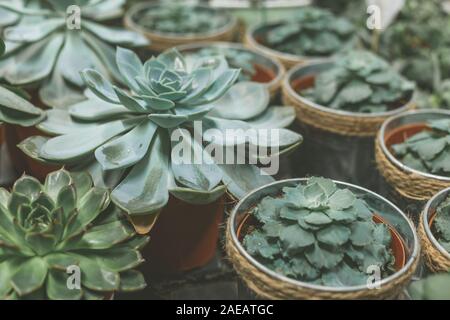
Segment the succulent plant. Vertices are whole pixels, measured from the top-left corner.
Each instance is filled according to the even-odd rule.
[[[427,127],[420,132],[408,138],[402,143],[392,145],[391,148],[394,155],[405,165],[411,168],[425,173],[429,173],[444,176],[450,176],[450,119],[440,119],[427,122]]]
[[[411,98],[415,87],[413,83],[405,79],[393,70],[386,61],[367,51],[357,50],[340,55],[335,59],[334,64],[331,68],[317,75],[315,79],[315,86],[302,92],[304,96],[319,104],[332,108],[355,112],[371,113],[384,112],[401,106],[407,103]]]
[[[2,83],[0,85],[0,126],[2,122],[24,126],[32,126],[42,121],[45,116],[44,112],[40,109],[34,106],[24,98],[24,93],[21,89]],[[5,48],[4,42],[0,39],[0,57],[4,54]]]
[[[390,248],[391,242],[391,233],[385,224],[373,222],[373,213],[365,201],[346,189],[339,189],[332,180],[314,177],[308,180],[306,184],[300,184],[295,187],[284,187],[279,197],[266,196],[254,208],[251,214],[258,222],[250,233],[245,236],[243,243],[247,252],[267,267],[282,275],[306,282],[333,287],[362,285],[367,283],[368,266],[378,266],[383,276],[392,272],[394,258]]]
[[[148,44],[147,40],[140,34],[120,28],[108,26],[105,21],[119,16],[125,0],[88,0],[66,1],[57,0],[35,1],[1,1],[0,6],[2,10],[10,13],[11,18],[0,21],[0,25],[5,26],[4,33],[6,44],[6,54],[0,62],[0,76],[13,85],[19,85],[35,87],[39,88],[39,96],[46,105],[62,108],[85,99],[79,90],[86,88],[80,76],[79,71],[88,68],[94,68],[105,73],[110,80],[123,81],[114,60],[114,45],[135,47]],[[75,21],[70,12],[66,13],[66,9],[74,4],[78,6],[81,14],[79,27],[75,25]]]
[[[450,195],[445,200],[441,202],[437,208],[436,212],[436,216],[432,225],[433,233],[437,240],[440,244],[446,251],[450,253]]]
[[[165,52],[143,64],[135,53],[127,49],[117,48],[117,63],[120,71],[126,80],[129,91],[110,84],[98,71],[88,69],[81,73],[91,91],[89,100],[73,105],[67,110],[51,110],[47,112],[47,118],[38,128],[57,137],[49,138],[35,136],[24,141],[20,146],[24,152],[35,158],[52,163],[83,166],[109,173],[115,173],[122,179],[112,192],[112,201],[133,216],[157,212],[166,205],[170,194],[189,203],[207,203],[216,201],[227,189],[238,198],[255,187],[271,181],[271,177],[261,175],[256,166],[248,162],[244,164],[226,165],[211,158],[211,153],[205,148],[215,145],[222,150],[240,145],[250,148],[251,145],[279,147],[278,155],[293,149],[301,143],[302,136],[281,127],[289,125],[296,117],[292,107],[268,107],[269,94],[265,86],[250,82],[241,82],[232,86],[239,74],[239,70],[229,68],[225,58],[218,56],[199,59],[194,66],[187,66],[182,55],[174,49]],[[279,140],[249,142],[243,135],[234,140],[226,138],[225,131],[232,129],[250,130],[278,128]],[[174,147],[181,141],[194,152],[188,155],[190,161],[173,161]],[[223,134],[221,139],[207,133],[209,128]],[[195,121],[200,121],[201,129],[195,126]],[[202,142],[192,138],[195,134]],[[175,135],[177,141],[171,140]]]
[[[155,5],[144,11],[140,12],[134,18],[136,23],[142,27],[152,32],[175,34],[192,34],[209,33],[224,27],[230,22],[230,16],[218,10],[211,8],[199,6],[186,5],[185,3],[179,3],[175,2],[170,4],[162,4]]]
[[[91,177],[86,173],[73,174],[61,169],[48,175],[44,184],[29,176],[22,176],[14,185],[11,192],[0,188],[0,299],[102,299],[119,290],[128,291],[142,289],[146,284],[141,273],[132,269],[143,261],[139,249],[148,242],[148,237],[138,237],[120,210],[110,203],[109,190],[92,186]],[[69,268],[78,267],[81,274],[79,288],[68,288]]]
[[[355,36],[355,29],[351,22],[343,18],[336,17],[329,11],[312,7],[307,7],[299,10],[294,20],[284,21],[274,27],[269,29],[262,40],[263,44],[275,50],[302,56],[328,56],[334,54],[350,45]]]
[[[417,281],[413,281],[410,285],[408,289],[408,293],[413,300],[450,300],[450,292],[448,289],[450,286],[450,274],[446,273],[440,274],[434,274],[422,279]]]

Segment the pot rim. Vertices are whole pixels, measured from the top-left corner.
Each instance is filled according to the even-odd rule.
[[[432,243],[440,252],[443,255],[448,259],[450,259],[450,253],[445,250],[437,240],[431,230],[429,223],[431,213],[431,209],[434,204],[439,200],[441,196],[445,196],[450,195],[450,188],[446,188],[435,194],[427,203],[425,207],[421,216],[422,221],[425,232],[428,238]],[[438,203],[435,204],[438,205]]]
[[[261,271],[278,280],[286,282],[296,286],[303,287],[315,290],[335,292],[338,293],[367,290],[367,286],[365,285],[338,287],[322,286],[300,281],[284,276],[273,271],[260,263],[249,254],[246,251],[238,239],[234,224],[239,207],[246,202],[249,197],[263,189],[280,184],[280,185],[291,182],[298,183],[309,180],[306,178],[293,178],[276,181],[253,190],[240,200],[236,206],[234,207],[227,223],[230,231],[232,241],[241,255],[255,267]],[[401,210],[388,200],[372,191],[349,183],[333,180],[337,184],[350,187],[355,188],[372,195],[385,202],[398,212],[404,220],[409,226],[414,238],[414,244],[413,249],[404,266],[399,270],[384,278],[379,282],[380,286],[387,284],[407,272],[419,255],[419,241],[414,227],[412,223]]]
[[[310,0],[266,0],[261,2],[263,8],[280,9],[300,7],[311,4]],[[254,9],[251,3],[253,1],[245,0],[246,1],[238,0],[210,0],[209,3],[210,6],[215,7],[233,9]]]
[[[247,47],[240,43],[236,43],[221,41],[210,41],[206,42],[198,42],[187,44],[182,44],[175,47],[181,52],[185,50],[193,50],[197,49],[197,50],[201,48],[210,46],[223,47],[227,48],[227,47],[239,50],[243,50],[248,51],[255,55],[263,58],[270,62],[276,68],[275,77],[271,81],[263,83],[268,86],[271,86],[279,82],[283,79],[285,73],[285,69],[279,60],[270,57],[270,56],[261,53],[253,49]],[[262,66],[266,68],[266,65]]]
[[[223,27],[213,30],[207,32],[191,34],[191,33],[184,34],[166,33],[154,30],[147,29],[136,23],[133,18],[136,13],[156,7],[163,6],[162,3],[143,2],[139,3],[136,3],[127,10],[124,16],[125,24],[138,31],[144,34],[150,34],[170,40],[175,41],[183,40],[181,41],[194,41],[221,35],[230,31],[237,25],[237,18],[227,12],[219,11],[215,8],[197,4],[194,2],[191,4],[195,7],[212,11],[216,11],[220,14],[227,16],[228,22]]]
[[[342,110],[332,109],[314,102],[304,97],[297,93],[291,85],[291,83],[293,80],[294,74],[300,71],[305,68],[310,67],[318,66],[326,64],[333,63],[334,60],[331,58],[326,59],[322,59],[322,61],[309,62],[304,64],[300,64],[292,68],[287,72],[285,77],[283,81],[283,87],[288,91],[289,95],[294,97],[302,103],[314,108],[318,109],[323,112],[344,116],[358,118],[368,118],[389,117],[403,112],[408,110],[409,106],[414,102],[416,92],[414,91],[406,104],[392,110],[383,112],[375,113],[371,113],[353,112]]]
[[[446,177],[433,174],[429,173],[422,172],[411,168],[407,166],[398,160],[390,151],[385,142],[385,137],[387,133],[387,128],[389,124],[396,120],[400,118],[407,117],[411,115],[433,113],[443,115],[450,117],[450,111],[437,109],[435,110],[411,110],[394,116],[389,118],[384,121],[381,127],[378,135],[377,140],[381,148],[383,153],[387,156],[389,160],[401,169],[423,177],[434,179],[442,181],[450,181],[450,177]]]

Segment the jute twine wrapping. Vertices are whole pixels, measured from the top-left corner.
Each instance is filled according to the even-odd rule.
[[[442,252],[433,243],[429,238],[425,230],[424,225],[423,219],[421,217],[418,229],[418,234],[421,242],[422,254],[425,260],[426,265],[431,271],[436,273],[439,272],[448,272],[450,269],[450,259]]]
[[[332,112],[323,111],[307,103],[301,101],[288,90],[286,81],[282,88],[283,102],[284,104],[294,106],[296,110],[298,120],[312,127],[325,131],[345,136],[366,137],[372,137],[376,135],[378,130],[382,124],[390,115],[382,116],[356,116],[339,114]],[[407,104],[407,109],[410,110],[414,109],[414,104],[411,102]]]
[[[392,163],[384,153],[379,142],[380,137],[378,137],[375,143],[375,156],[378,169],[389,184],[402,196],[408,199],[418,201],[427,201],[438,192],[450,186],[450,182],[442,181],[424,176],[408,171],[404,170]]]
[[[279,300],[286,300],[290,299],[299,300],[315,300],[328,299],[332,300],[375,299],[392,299],[398,296],[403,290],[408,283],[415,272],[419,261],[419,254],[415,259],[408,270],[401,275],[377,289],[368,289],[345,292],[334,292],[309,288],[282,281],[258,269],[240,253],[231,236],[231,231],[228,223],[226,234],[226,248],[227,254],[239,276],[243,279],[247,286],[259,296],[266,299]]]
[[[285,66],[287,70],[288,70],[294,66],[300,64],[308,63],[311,60],[306,57],[302,57],[298,56],[288,55],[282,52],[276,51],[258,44],[251,33],[248,30],[243,38],[243,42],[246,46],[263,54],[279,61]]]
[[[216,33],[205,35],[183,35],[179,36],[165,35],[159,33],[155,33],[144,29],[136,25],[132,20],[130,16],[126,15],[124,19],[125,26],[129,29],[142,34],[151,41],[150,48],[155,51],[160,52],[173,47],[190,43],[197,42],[226,41],[233,41],[237,27],[237,23],[236,19],[224,28]]]

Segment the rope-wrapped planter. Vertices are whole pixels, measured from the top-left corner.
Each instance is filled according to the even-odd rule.
[[[439,205],[450,193],[450,189],[445,189],[438,193],[432,198],[428,202],[421,216],[418,229],[418,232],[421,243],[423,257],[428,268],[433,272],[448,272],[450,269],[450,255],[439,243],[431,231],[432,224],[436,213],[436,209]]]
[[[413,169],[406,166],[393,156],[390,150],[394,140],[405,139],[413,133],[414,127],[424,127],[427,120],[438,119],[445,117],[450,117],[450,112],[442,110],[424,110],[422,111],[411,111],[392,117],[384,122],[378,134],[375,144],[375,151],[377,167],[385,179],[396,192],[408,200],[421,202],[429,200],[432,196],[443,189],[450,187],[450,178],[424,173]],[[398,143],[404,141],[395,141]]]
[[[276,196],[284,186],[293,186],[306,179],[292,179],[276,182],[255,190],[242,199],[235,207],[227,223],[226,240],[226,250],[228,257],[236,271],[248,288],[252,290],[258,297],[266,299],[389,299],[397,297],[409,282],[417,267],[420,256],[419,242],[413,226],[406,216],[401,211],[388,201],[368,190],[345,183],[335,182],[344,185],[348,188],[369,194],[375,199],[373,205],[378,205],[382,199],[384,212],[378,212],[390,227],[396,225],[395,229],[403,240],[406,254],[406,258],[402,268],[391,275],[381,280],[378,288],[369,289],[366,285],[347,287],[327,287],[299,281],[278,274],[264,266],[246,252],[239,238],[239,230],[241,225],[245,220],[253,206],[264,197],[268,195]]]
[[[204,48],[216,48],[220,50],[225,50],[230,49],[251,54],[253,55],[253,62],[257,72],[254,78],[250,80],[266,84],[272,98],[276,97],[280,90],[285,71],[284,66],[279,61],[268,56],[264,55],[257,51],[244,47],[242,44],[225,42],[200,42],[202,43],[197,43],[178,46],[177,49],[185,55],[190,53],[194,53]]]
[[[196,34],[182,34],[164,33],[145,28],[136,23],[136,15],[144,11],[150,10],[159,5],[154,3],[138,3],[130,8],[125,14],[124,21],[125,26],[131,30],[138,32],[142,34],[151,41],[150,48],[154,51],[161,52],[169,48],[190,43],[197,42],[226,41],[231,41],[235,38],[235,34],[238,27],[237,19],[232,15],[222,12],[220,14],[227,14],[228,23],[221,28],[204,33]],[[208,10],[212,12],[219,12],[212,8],[197,6],[203,10]]]

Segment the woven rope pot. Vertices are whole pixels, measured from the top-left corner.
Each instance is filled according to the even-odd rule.
[[[376,163],[378,168],[392,192],[394,197],[397,197],[401,206],[414,214],[413,220],[418,223],[418,214],[425,203],[438,192],[450,186],[450,178],[424,173],[413,169],[406,166],[402,163],[391,153],[390,148],[392,144],[403,142],[408,137],[424,129],[426,121],[435,119],[450,118],[450,111],[440,110],[419,110],[415,111],[411,111],[400,114],[386,120],[381,127],[377,136],[375,145]]]
[[[421,243],[424,260],[428,268],[433,272],[448,272],[450,269],[450,254],[442,247],[434,236],[432,230],[432,226],[436,214],[436,210],[440,203],[450,195],[450,187],[441,191],[431,198],[426,205],[421,215],[418,231]]]
[[[201,43],[196,43],[178,46],[177,49],[184,55],[192,54],[204,48],[216,48],[219,50],[224,50],[230,49],[251,54],[253,57],[252,62],[257,74],[250,80],[257,82],[266,84],[272,99],[279,93],[285,72],[284,66],[277,60],[251,49],[247,48],[241,44],[226,42],[199,42]],[[238,67],[237,65],[232,67]]]
[[[298,130],[306,137],[302,149],[295,156],[296,160],[302,162],[302,166],[295,170],[296,174],[300,176],[311,175],[320,175],[374,189],[379,185],[379,175],[375,168],[374,139],[379,128],[385,119],[415,107],[410,96],[409,101],[401,107],[387,112],[370,114],[364,113],[354,113],[346,111],[332,109],[315,103],[301,96],[297,91],[314,85],[315,76],[319,73],[330,68],[334,64],[330,59],[326,62],[310,63],[306,65],[299,65],[288,71],[282,85],[283,104],[295,106],[297,114]]]
[[[368,289],[365,285],[349,287],[327,287],[299,281],[278,274],[264,266],[247,253],[241,243],[242,235],[239,234],[243,224],[247,219],[250,209],[266,196],[278,196],[284,186],[295,186],[306,181],[305,178],[278,181],[255,190],[242,199],[235,207],[227,223],[226,244],[226,250],[229,258],[237,272],[244,282],[257,296],[267,299],[387,299],[394,298],[401,293],[410,280],[416,269],[420,255],[419,241],[412,224],[409,220],[400,210],[387,200],[376,194],[366,189],[349,184],[335,181],[338,186],[348,188],[356,194],[362,195],[383,222],[389,225],[391,232],[397,234],[403,246],[404,255],[396,255],[396,257],[403,257],[398,270],[393,274],[381,280],[379,289]]]
[[[215,14],[227,15],[228,23],[224,26],[215,30],[211,30],[207,33],[195,34],[181,34],[165,33],[154,30],[147,29],[137,24],[136,20],[136,16],[144,12],[160,6],[160,4],[154,3],[138,3],[130,8],[126,13],[124,17],[124,25],[131,30],[138,32],[142,34],[151,41],[150,49],[157,52],[161,52],[167,49],[175,46],[197,42],[224,41],[232,41],[235,36],[235,34],[237,27],[237,19],[230,14],[207,7],[197,6],[200,10],[207,10]]]
[[[246,30],[243,42],[248,47],[280,61],[286,68],[288,70],[297,65],[305,64],[315,62],[319,62],[327,59],[326,58],[320,57],[315,57],[301,56],[287,53],[275,50],[268,47],[262,44],[260,40],[266,32],[267,30],[280,24],[281,23],[269,23],[271,24],[257,25],[250,27]]]

